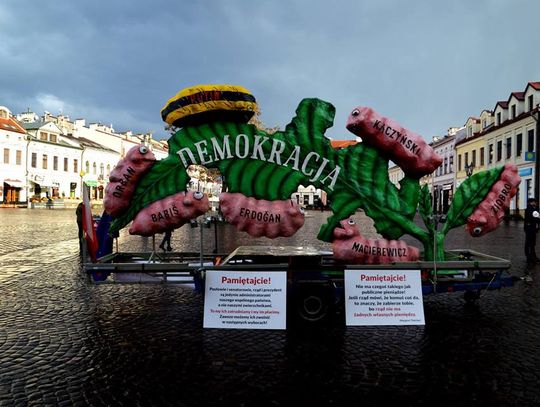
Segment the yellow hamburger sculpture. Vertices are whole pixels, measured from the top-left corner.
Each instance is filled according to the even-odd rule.
[[[246,89],[240,86],[212,84],[213,85],[199,85],[183,89],[166,103],[161,112],[162,119],[171,126],[178,127],[192,126],[214,121],[232,121],[236,122],[247,123],[253,115],[257,109],[257,104],[254,96]]]

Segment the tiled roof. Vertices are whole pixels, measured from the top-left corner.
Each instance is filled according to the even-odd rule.
[[[19,123],[14,120],[10,118],[6,119],[4,118],[0,118],[0,129],[8,131],[15,132],[23,134],[27,134],[25,130]]]
[[[498,101],[495,106],[495,109],[499,104],[503,109],[507,109],[508,107],[508,102],[506,101]]]
[[[353,140],[331,140],[331,146],[335,149],[339,149],[348,147],[348,146],[357,144],[357,141]]]
[[[508,100],[510,100],[512,97],[513,95],[516,99],[520,100],[524,100],[524,92],[512,92]]]
[[[75,137],[72,135],[68,134],[68,135],[63,136],[78,143],[79,144],[84,147],[88,147],[111,152],[115,152],[115,151],[92,140],[82,137]]]
[[[534,89],[539,90],[540,90],[540,82],[529,82],[528,85],[532,86]]]

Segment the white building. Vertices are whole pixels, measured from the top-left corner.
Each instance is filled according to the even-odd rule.
[[[0,149],[2,153],[2,159],[0,162],[0,203],[11,205],[16,205],[26,202],[27,198],[26,181],[26,163],[27,149],[26,132],[14,118],[9,110],[5,106],[0,106]]]
[[[398,166],[392,163],[391,162],[390,168],[389,166],[388,173],[390,182],[398,187],[400,186],[399,182],[405,175],[402,169]]]
[[[446,213],[452,201],[454,192],[454,179],[455,175],[454,158],[454,145],[456,136],[456,132],[450,132],[446,135],[439,138],[434,138],[432,145],[433,150],[443,159],[442,163],[434,172],[432,176],[432,186],[433,208],[435,213]]]
[[[526,201],[528,197],[538,197],[539,193],[538,180],[538,162],[539,158],[537,149],[540,130],[540,82],[529,82],[523,92],[513,92],[506,101],[498,101],[494,110],[494,124],[483,132],[483,135],[487,149],[486,157],[487,169],[500,166],[509,163],[515,164],[518,168],[521,181],[518,192],[511,205],[511,209],[518,210],[526,207]]]
[[[28,140],[17,148],[24,152],[21,167],[25,169],[24,174],[15,179],[24,179],[18,198],[22,203],[28,200],[37,201],[66,198],[80,199],[82,195],[82,187],[83,183],[90,187],[91,200],[102,200],[110,172],[129,149],[142,143],[148,145],[158,160],[166,157],[168,153],[166,142],[153,140],[150,134],[133,136],[130,131],[122,134],[116,133],[112,127],[99,124],[85,125],[85,119],[79,119],[73,122],[65,115],[54,116],[47,112],[41,117],[29,110],[16,116],[20,122],[21,136],[26,132]]]
[[[64,198],[80,198],[80,166],[83,149],[76,143],[72,143],[64,136],[56,124],[52,122],[37,121],[22,124],[28,134],[27,157],[27,171],[26,175],[28,196],[28,200],[37,201]]]
[[[41,117],[30,110],[15,116],[5,107],[0,107],[0,147],[2,154],[0,165],[0,204],[22,206],[41,201],[69,199],[80,200],[82,195],[82,184],[90,186],[91,199],[99,201],[103,199],[104,191],[111,171],[128,150],[141,144],[147,145],[158,160],[166,158],[168,154],[168,145],[166,141],[153,140],[151,133],[134,135],[130,132],[116,133],[111,125],[91,124],[87,127],[84,119],[78,119],[73,122],[65,115],[54,116],[47,112]]]

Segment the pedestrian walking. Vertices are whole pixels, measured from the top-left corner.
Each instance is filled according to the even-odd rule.
[[[534,264],[540,261],[536,254],[535,248],[536,244],[536,236],[539,228],[540,214],[538,210],[538,207],[536,198],[529,198],[527,201],[527,207],[525,211],[524,227],[525,235],[525,254],[528,264]]]
[[[167,230],[164,235],[163,239],[160,245],[159,246],[163,251],[168,250],[166,251],[170,251],[172,250],[171,243],[172,232],[171,230]],[[165,250],[165,244],[167,244],[167,248]]]

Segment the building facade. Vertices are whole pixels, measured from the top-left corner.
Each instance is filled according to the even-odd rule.
[[[0,150],[2,154],[0,164],[0,203],[14,206],[27,201],[26,178],[26,164],[28,148],[28,144],[25,130],[13,117],[9,109],[0,105]]]
[[[110,127],[97,125],[86,127],[82,119],[72,123],[66,115],[54,116],[46,112],[42,117],[29,110],[15,117],[6,107],[0,107],[0,148],[3,154],[0,164],[0,203],[4,205],[23,206],[31,206],[37,202],[61,199],[70,199],[79,200],[82,196],[83,185],[88,185],[92,200],[102,200],[110,172],[129,149],[142,143],[147,145],[158,159],[167,157],[167,143],[153,140],[150,134],[133,136],[130,132],[118,134]],[[115,149],[107,147],[112,145]]]
[[[446,213],[452,201],[454,192],[454,181],[455,175],[454,156],[455,132],[449,131],[447,135],[434,139],[432,147],[437,154],[442,157],[443,163],[434,171],[432,184],[433,209],[435,213]]]
[[[497,102],[495,109],[495,120],[494,125],[484,131],[483,134],[487,150],[487,169],[510,163],[516,165],[521,179],[517,194],[512,203],[511,210],[518,211],[525,208],[527,197],[538,197],[538,178],[539,174],[538,167],[538,150],[539,124],[540,82],[529,82],[524,92],[513,92],[507,100]]]

